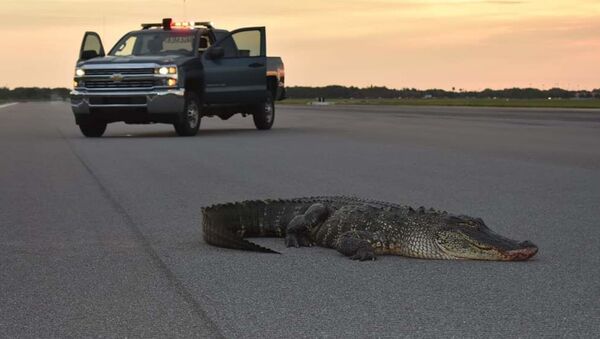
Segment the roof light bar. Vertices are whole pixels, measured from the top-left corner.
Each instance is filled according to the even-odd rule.
[[[144,30],[152,28],[161,28],[165,30],[178,29],[190,29],[198,27],[205,27],[209,29],[213,29],[212,22],[205,21],[203,22],[175,22],[170,18],[164,18],[161,23],[144,23],[141,25]]]
[[[171,28],[174,29],[191,29],[195,26],[193,22],[172,22],[171,24]]]

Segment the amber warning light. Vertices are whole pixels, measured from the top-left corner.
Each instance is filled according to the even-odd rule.
[[[171,24],[171,29],[190,29],[194,27],[194,23],[192,22],[174,22],[172,23]]]
[[[164,18],[161,23],[145,23],[141,25],[144,30],[152,28],[162,28],[163,30],[180,29],[192,29],[196,27],[201,26],[212,29],[213,27],[211,22],[175,22],[170,18]]]

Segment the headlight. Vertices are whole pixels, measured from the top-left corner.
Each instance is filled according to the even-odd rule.
[[[166,67],[161,67],[160,69],[159,67],[158,73],[162,75],[168,75],[168,68]]]
[[[169,78],[167,81],[167,86],[172,87],[178,86],[177,85],[177,79]]]
[[[79,77],[81,77],[85,75],[85,71],[83,69],[79,68],[77,68],[75,72],[75,75]]]
[[[167,67],[161,67],[156,70],[156,73],[162,75],[177,74],[177,67],[171,66]]]

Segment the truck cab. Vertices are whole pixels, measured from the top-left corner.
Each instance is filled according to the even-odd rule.
[[[120,121],[131,124],[164,123],[172,124],[179,136],[192,136],[197,133],[202,118],[217,116],[225,120],[236,114],[252,115],[256,129],[267,130],[273,126],[275,115],[275,101],[285,99],[285,76],[283,63],[279,57],[266,57],[266,33],[264,27],[249,27],[230,31],[214,28],[210,22],[175,23],[170,19],[163,19],[162,23],[141,24],[143,29],[127,33],[106,54],[99,34],[92,32],[85,32],[75,72],[71,103],[76,122],[86,137],[99,137],[104,134],[107,124]]]

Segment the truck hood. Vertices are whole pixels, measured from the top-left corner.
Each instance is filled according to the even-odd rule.
[[[153,63],[161,65],[166,64],[174,65],[179,65],[192,58],[188,56],[174,55],[166,56],[133,56],[123,57],[111,56],[99,57],[95,58],[85,61],[80,62],[76,65],[79,67],[91,65],[110,64],[124,64]]]

